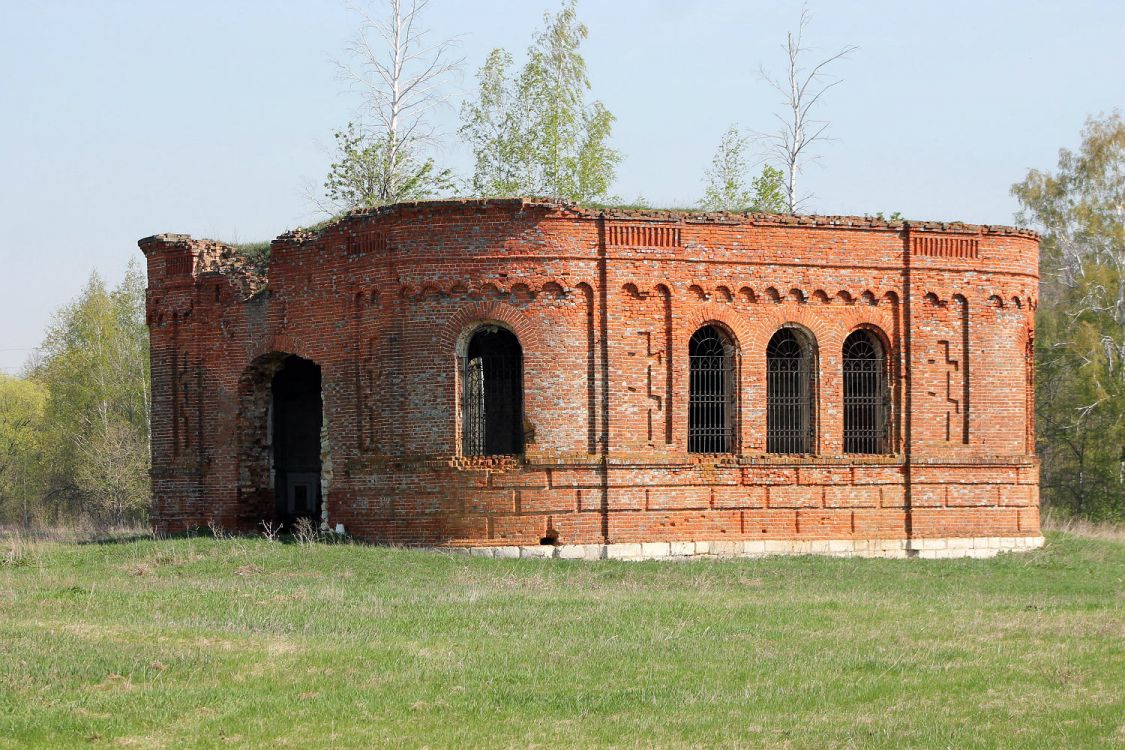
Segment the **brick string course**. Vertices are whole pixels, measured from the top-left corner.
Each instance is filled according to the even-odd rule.
[[[319,230],[284,234],[273,241],[268,276],[222,243],[165,233],[139,241],[148,265],[153,391],[153,523],[166,533],[209,524],[251,532],[272,515],[268,421],[270,377],[290,353],[311,360],[323,369],[326,522],[373,543],[480,547],[534,545],[552,529],[564,545],[710,540],[876,540],[1039,536],[1038,466],[1034,453],[1032,347],[1038,278],[1038,237],[1032,232],[997,226],[885,221],[871,218],[592,210],[546,200],[424,201],[351,214]],[[517,335],[524,351],[526,454],[521,457],[464,458],[460,452],[460,378],[468,338],[482,321],[506,327]],[[815,454],[797,457],[765,454],[765,346],[784,325],[800,326],[816,343]],[[724,329],[736,345],[735,451],[727,456],[687,453],[688,340],[700,325]],[[887,349],[893,452],[875,457],[843,454],[842,344],[859,327],[874,331]]]

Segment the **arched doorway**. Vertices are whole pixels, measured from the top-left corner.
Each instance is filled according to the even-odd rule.
[[[240,387],[239,450],[239,526],[247,530],[258,528],[264,523],[289,527],[301,517],[320,522],[323,499],[321,490],[323,413],[321,369],[315,362],[293,355],[275,352],[259,358],[244,373]]]

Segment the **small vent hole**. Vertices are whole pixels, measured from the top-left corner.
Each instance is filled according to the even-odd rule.
[[[547,527],[544,535],[540,540],[540,545],[557,545],[559,536],[558,531],[553,526],[551,519],[548,519]]]

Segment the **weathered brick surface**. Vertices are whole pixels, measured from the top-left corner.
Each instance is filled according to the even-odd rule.
[[[166,234],[141,240],[149,271],[148,315],[152,341],[154,523],[166,532],[209,523],[250,530],[273,513],[269,433],[270,378],[288,353],[320,364],[323,384],[326,521],[362,538],[391,544],[533,546],[551,529],[565,545],[706,540],[813,540],[1033,536],[1038,535],[1038,468],[1033,453],[1031,341],[1037,293],[1037,237],[1003,227],[896,222],[846,217],[598,212],[543,202],[506,200],[409,204],[350,216],[315,233],[291,233],[274,240],[268,278],[219,243]],[[482,321],[514,331],[523,347],[527,446],[525,456],[486,459],[461,457],[460,368],[468,338]],[[816,341],[815,453],[804,457],[766,454],[765,347],[781,325],[800,325]],[[688,339],[704,323],[722,327],[736,344],[735,452],[704,457],[687,453]],[[841,355],[844,338],[860,326],[876,331],[888,350],[893,452],[885,456],[844,455]]]

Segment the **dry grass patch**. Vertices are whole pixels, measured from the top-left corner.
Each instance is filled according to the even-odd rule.
[[[1067,533],[1093,539],[1099,539],[1125,543],[1125,523],[1094,522],[1073,518],[1066,518],[1048,510],[1043,513],[1042,524],[1045,530]]]

